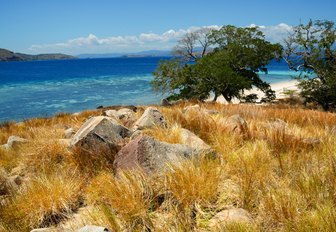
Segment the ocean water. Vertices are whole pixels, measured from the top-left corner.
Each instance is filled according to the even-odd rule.
[[[81,111],[87,109],[93,109],[101,105],[105,106],[112,105],[137,105],[154,104],[159,103],[162,96],[154,93],[149,84],[153,77],[151,74],[155,69],[159,61],[163,59],[169,59],[164,57],[147,57],[145,58],[114,58],[47,61],[17,62],[0,62],[0,122],[12,120],[18,121],[34,117],[44,117],[53,115],[59,112],[67,112],[71,113]],[[286,64],[282,63],[271,62],[269,66],[269,73],[266,75],[262,74],[260,77],[270,83],[285,81],[291,79],[291,74],[288,70]]]

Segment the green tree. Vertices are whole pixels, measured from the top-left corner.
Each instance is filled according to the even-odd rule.
[[[161,62],[154,73],[154,79],[152,82],[153,89],[159,92],[169,93],[171,98],[197,98],[203,100],[209,97],[212,91],[215,95],[214,101],[221,95],[230,103],[233,97],[241,98],[245,90],[251,89],[254,86],[267,93],[268,100],[274,98],[274,93],[268,84],[259,78],[258,72],[267,72],[266,66],[271,59],[278,58],[282,47],[278,44],[272,44],[265,40],[263,33],[256,28],[239,28],[230,26],[224,26],[219,30],[213,30],[207,36],[207,49],[211,44],[212,52],[202,52],[200,56],[190,56],[191,52],[180,53],[185,55],[169,61]],[[186,60],[194,62],[186,62],[185,56],[190,58]],[[190,49],[190,46],[185,47]]]
[[[286,39],[283,58],[291,69],[301,73],[298,78],[302,96],[305,97],[307,102],[315,102],[321,105],[325,111],[335,109],[336,105],[336,42],[336,32],[335,23],[331,21],[314,21],[310,20],[306,25],[302,24],[295,27],[292,34]]]

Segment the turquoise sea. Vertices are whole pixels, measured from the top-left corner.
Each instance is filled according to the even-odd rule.
[[[151,89],[149,83],[153,78],[151,74],[154,70],[161,59],[169,59],[166,57],[148,57],[144,58],[119,58],[87,59],[44,61],[22,62],[0,62],[0,122],[12,120],[18,121],[34,117],[41,117],[50,116],[59,112],[67,112],[71,113],[94,108],[101,105],[105,106],[112,105],[135,105],[154,104],[159,103],[162,96],[154,94]],[[269,74],[260,76],[265,80],[271,83],[286,81],[291,79],[291,75],[285,63],[270,62],[269,68]]]

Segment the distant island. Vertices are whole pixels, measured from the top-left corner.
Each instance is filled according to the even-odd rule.
[[[9,50],[0,48],[0,61],[27,61],[46,60],[59,60],[70,59],[74,59],[78,58],[70,55],[68,55],[59,53],[55,54],[44,54],[32,55],[20,53],[16,53]]]

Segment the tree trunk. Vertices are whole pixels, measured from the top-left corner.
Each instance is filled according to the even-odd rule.
[[[226,101],[230,104],[232,103],[232,97],[222,92],[222,94]]]
[[[216,102],[218,97],[218,94],[216,92],[213,100],[213,102]]]

